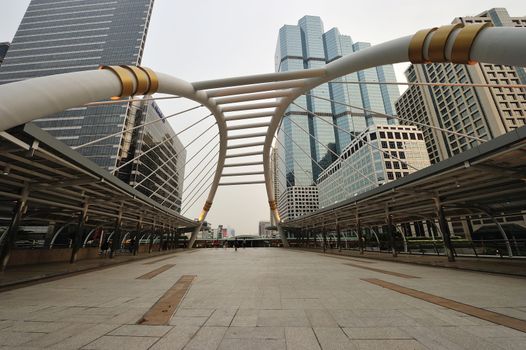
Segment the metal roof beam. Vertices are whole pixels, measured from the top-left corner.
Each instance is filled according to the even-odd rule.
[[[256,133],[237,135],[227,136],[227,140],[232,140],[249,138],[258,137],[265,137],[267,133],[266,132],[262,132],[260,133]]]
[[[251,147],[262,146],[266,143],[262,142],[251,142],[253,143],[248,143],[235,145],[231,145],[227,146],[227,150],[233,149],[246,148]]]
[[[238,125],[227,127],[227,131],[234,130],[238,130],[254,128],[267,127],[271,124],[268,122],[264,122],[262,123],[256,123],[250,124]]]

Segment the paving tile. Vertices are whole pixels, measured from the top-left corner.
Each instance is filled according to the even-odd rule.
[[[286,327],[285,330],[285,334],[287,350],[321,350],[317,339],[314,333],[312,328],[306,327]]]
[[[255,309],[242,309],[240,308],[235,315],[231,324],[231,326],[256,326],[258,321],[258,318],[259,310]]]
[[[260,310],[257,321],[257,326],[266,326],[289,327],[307,327],[310,325],[304,310]]]
[[[222,340],[218,350],[286,350],[287,348],[286,344],[284,339],[244,339],[230,338],[226,338]]]
[[[198,331],[200,327],[194,326],[176,326],[150,348],[150,350],[179,350],[183,349],[186,345]]]
[[[147,349],[155,343],[159,339],[155,337],[144,337],[122,336],[104,336],[83,347],[82,349],[105,350],[143,350]]]
[[[231,308],[229,309],[216,309],[210,317],[206,322],[205,325],[208,326],[230,326],[237,311],[237,308]]]
[[[221,342],[227,329],[226,327],[202,327],[197,333],[190,341],[184,349],[187,350],[213,350],[217,349]]]
[[[188,308],[179,308],[175,314],[176,316],[187,317],[187,316],[194,317],[199,317],[197,316],[205,317],[209,317],[214,311],[214,309],[208,309]]]
[[[198,317],[178,316],[174,316],[170,319],[169,323],[170,325],[181,326],[201,326],[205,324],[205,323],[208,319],[208,317],[204,317],[200,316]]]
[[[163,326],[141,325],[124,325],[109,333],[108,335],[121,336],[143,336],[158,337],[162,337],[174,327],[167,326]]]
[[[92,327],[90,327],[82,331],[75,335],[65,339],[57,343],[53,344],[53,349],[61,350],[64,349],[78,349],[85,345],[86,345],[115,329],[118,326],[112,325],[103,324],[99,324]]]
[[[317,338],[323,350],[356,350],[357,348],[346,335],[341,328],[337,327],[317,327],[313,328]]]
[[[426,350],[428,349],[416,340],[356,340],[355,344],[358,350],[376,350],[380,349],[399,350]]]
[[[0,339],[1,345],[6,346],[16,346],[24,344],[36,339],[40,338],[46,335],[45,333],[26,333],[20,332],[0,331]]]
[[[490,338],[494,337],[503,338],[519,337],[526,338],[526,333],[499,325],[493,325],[491,326],[465,326],[460,328],[467,332],[476,336],[484,338]]]
[[[337,327],[338,325],[331,313],[327,310],[310,309],[306,309],[305,312],[308,319],[312,327]]]
[[[284,339],[284,329],[281,327],[231,327],[226,330],[225,337],[226,338],[251,339]]]
[[[375,327],[377,328],[369,327],[363,327],[361,328],[343,328],[343,330],[347,336],[351,339],[379,339],[377,340],[386,339],[411,339],[413,338],[401,329],[393,327]]]

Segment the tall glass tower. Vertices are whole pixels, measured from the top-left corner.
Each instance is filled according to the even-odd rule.
[[[313,198],[318,196],[310,189],[322,171],[330,165],[336,158],[329,149],[339,154],[354,138],[369,126],[393,123],[392,120],[374,113],[395,114],[394,103],[399,96],[398,88],[394,85],[384,86],[372,84],[358,84],[368,82],[375,83],[395,80],[393,65],[370,69],[347,75],[313,89],[310,94],[324,98],[320,99],[308,96],[299,97],[294,103],[312,112],[308,113],[300,107],[292,105],[286,111],[278,137],[276,165],[280,170],[276,173],[281,179],[279,187],[280,198],[279,203],[280,212],[284,218],[291,218],[318,209]],[[275,58],[275,70],[279,72],[302,69],[319,68],[343,56],[368,48],[371,44],[363,42],[353,43],[351,36],[341,35],[337,27],[325,32],[320,16],[305,16],[299,20],[297,25],[284,25],[279,32]],[[327,121],[338,126],[333,128]],[[323,99],[330,99],[337,102],[330,102]],[[311,137],[304,130],[308,131]]]
[[[78,1],[32,0],[17,31],[0,69],[0,84],[42,76],[82,70],[96,69],[100,65],[140,65],[154,0],[88,0]],[[132,105],[124,102],[116,105],[73,108],[63,113],[39,119],[36,124],[63,142],[71,146],[77,146],[122,130],[128,125],[134,125],[130,111]],[[79,148],[79,152],[101,166],[110,170],[117,166],[128,154],[130,142],[120,135],[90,146]]]

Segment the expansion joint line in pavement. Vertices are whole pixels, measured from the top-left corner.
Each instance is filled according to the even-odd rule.
[[[526,332],[526,321],[491,311],[438,296],[399,285],[378,279],[370,278],[366,278],[362,280],[390,290],[416,298],[453,310],[487,321],[510,328],[524,332]]]

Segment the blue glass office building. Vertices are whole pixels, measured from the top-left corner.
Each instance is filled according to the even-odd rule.
[[[394,85],[359,84],[359,82],[376,82],[396,81],[393,65],[370,69],[347,75],[313,89],[310,94],[325,98],[321,99],[308,96],[299,97],[294,103],[312,112],[308,113],[300,107],[292,105],[286,111],[278,137],[276,164],[279,169],[277,173],[281,178],[277,192],[284,197],[279,200],[281,209],[286,207],[285,203],[295,203],[294,198],[287,198],[287,188],[302,186],[313,186],[320,173],[332,163],[336,157],[329,149],[338,154],[358,135],[369,126],[383,124],[396,124],[396,121],[374,113],[395,114],[394,103],[399,96],[398,88]],[[363,42],[353,43],[350,36],[340,34],[336,27],[325,32],[321,18],[316,16],[305,16],[299,20],[297,25],[284,25],[279,32],[275,58],[275,70],[279,72],[321,67],[344,56],[367,48],[371,44]],[[289,213],[304,214],[310,208],[284,209]],[[323,99],[331,99],[342,104],[334,103]],[[327,121],[338,126],[333,128]]]
[[[154,0],[71,0],[67,1],[49,0],[32,0],[13,39],[10,48],[0,69],[0,84],[42,76],[82,70],[96,69],[101,65],[140,65]],[[129,120],[130,106],[127,102],[110,106],[82,107],[74,108],[60,114],[41,118],[36,124],[63,142],[71,146],[77,146],[122,130],[127,125],[132,125],[135,121]],[[106,169],[113,169],[128,156],[129,143],[121,135],[90,146],[79,148],[79,152]]]

